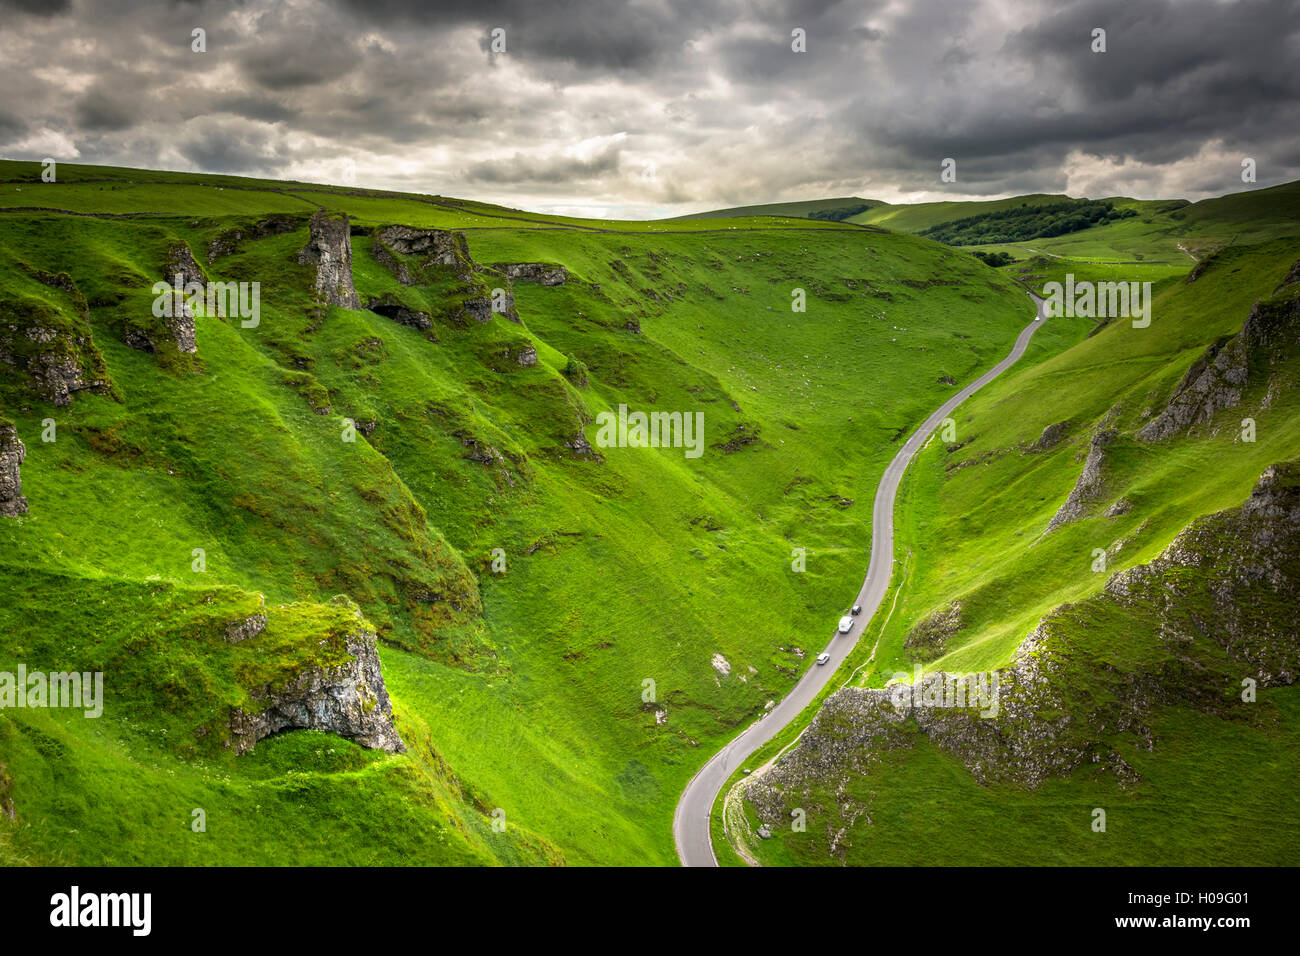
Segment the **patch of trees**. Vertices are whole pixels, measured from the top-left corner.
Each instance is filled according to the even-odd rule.
[[[991,267],[998,268],[1009,264],[1015,261],[1011,255],[1004,251],[985,252],[976,250],[972,254]]]
[[[1015,242],[1063,235],[1137,215],[1134,209],[1116,209],[1111,201],[1080,199],[1037,205],[1022,204],[1018,207],[973,216],[937,225],[923,231],[921,235],[951,245],[970,245]]]
[[[861,204],[825,209],[814,210],[808,213],[807,218],[830,221],[841,221],[866,211],[871,207],[867,204]]]

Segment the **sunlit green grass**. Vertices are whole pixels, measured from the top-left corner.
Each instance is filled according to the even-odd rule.
[[[1022,288],[964,254],[906,236],[831,225],[787,230],[788,221],[619,226],[626,232],[522,224],[455,207],[286,184],[271,190],[187,185],[183,174],[137,175],[138,170],[82,178],[139,179],[137,188],[101,190],[61,168],[80,211],[184,212],[183,217],[87,218],[2,212],[1,294],[22,263],[69,272],[90,301],[94,348],[103,355],[119,399],[80,393],[66,410],[4,392],[3,415],[16,422],[29,457],[22,472],[32,515],[0,525],[0,564],[90,579],[233,587],[270,605],[320,603],[348,593],[381,631],[380,651],[401,730],[430,738],[406,757],[363,754],[364,766],[345,770],[311,763],[310,800],[277,800],[268,815],[230,817],[238,800],[266,806],[265,788],[300,789],[288,769],[329,739],[303,733],[265,741],[249,757],[191,756],[185,727],[149,717],[147,685],[94,726],[58,715],[2,719],[14,779],[14,859],[61,862],[673,862],[670,818],[679,791],[698,765],[768,701],[781,696],[805,664],[792,651],[818,641],[860,579],[869,549],[870,494],[901,437],[957,386],[971,380],[1007,350],[1032,311]],[[465,226],[475,262],[545,261],[565,264],[570,282],[553,288],[517,282],[520,322],[455,322],[454,286],[400,287],[354,238],[354,277],[362,299],[389,294],[435,315],[431,337],[367,311],[316,310],[296,254],[306,241],[309,205],[286,206],[287,192],[329,202],[362,222]],[[162,254],[169,241],[187,240],[212,279],[262,282],[262,317],[257,329],[234,320],[198,319],[198,358],[164,347],[157,356],[121,344],[122,329],[147,321]],[[604,462],[584,460],[563,447],[621,403],[635,409],[704,412],[702,458],[687,458],[681,449],[598,448]],[[31,741],[54,734],[77,769],[77,839],[60,836],[54,825],[61,788],[40,782],[55,759]],[[206,263],[208,242],[271,211],[302,210],[296,232],[244,243],[237,254]],[[20,621],[50,641],[39,588],[0,610],[6,632]],[[70,605],[59,634],[101,633],[94,602]],[[349,823],[370,804],[375,828],[414,808],[384,837],[368,837]],[[209,809],[209,844],[189,839],[189,803]],[[561,373],[570,355],[589,368],[589,384],[576,386]],[[471,443],[491,446],[503,456],[496,466],[467,459]],[[345,419],[376,423],[369,437],[344,442]],[[176,831],[181,842],[151,851],[143,834]],[[13,661],[30,652],[11,638],[0,640],[0,658]],[[530,343],[539,350],[535,368],[509,358]],[[504,810],[506,840],[488,827],[491,810]],[[125,841],[105,838],[115,818],[130,822]],[[58,441],[39,440],[44,418],[57,421]],[[459,597],[423,605],[419,588]],[[791,571],[796,547],[807,549],[807,572]],[[140,790],[155,794],[127,813],[122,804]],[[732,668],[722,677],[709,662],[722,653]],[[192,570],[193,548],[204,548],[202,576]],[[494,574],[491,554],[502,549],[505,574]],[[802,289],[806,311],[792,312],[793,292]]]
[[[1160,409],[1188,367],[1209,343],[1239,330],[1256,299],[1270,297],[1300,253],[1300,239],[1237,246],[1220,254],[1194,283],[1159,281],[1150,326],[1140,330],[1119,319],[1085,339],[1090,319],[1049,319],[1042,331],[1070,329],[1072,347],[1015,368],[982,391],[958,412],[952,446],[933,439],[910,467],[897,513],[898,546],[915,559],[884,628],[877,659],[853,677],[858,686],[881,687],[894,672],[911,673],[915,660],[904,648],[905,635],[921,620],[954,601],[962,602],[963,627],[926,669],[961,673],[1001,667],[1043,616],[1062,604],[1089,600],[1117,570],[1152,560],[1193,518],[1240,505],[1268,465],[1295,458],[1300,448],[1300,403],[1294,390],[1251,389],[1242,406],[1219,413],[1213,429],[1199,428],[1189,437],[1147,446],[1124,436],[1110,448],[1105,499],[1095,514],[1046,534],[1047,525],[1078,477],[1091,435],[1104,424],[1127,436]],[[1300,839],[1288,815],[1273,812],[1294,799],[1278,769],[1295,761],[1295,694],[1288,688],[1268,693],[1282,721],[1270,734],[1177,707],[1162,709],[1154,753],[1117,737],[1124,756],[1147,781],[1133,794],[1082,773],[1034,791],[979,787],[957,761],[938,752],[918,734],[910,751],[888,754],[880,772],[849,782],[850,792],[871,803],[871,824],[858,823],[849,838],[848,863],[1013,863],[1128,864],[1293,863]],[[1089,651],[1122,667],[1140,657],[1134,622],[1115,621],[1076,633]],[[825,833],[764,842],[758,851],[765,862],[839,862],[827,855]],[[1027,452],[1046,425],[1069,422],[1063,443],[1049,452]],[[1088,812],[1094,806],[1121,808],[1105,837],[1090,833]],[[1130,513],[1107,519],[1100,511],[1122,497],[1133,504]],[[1256,441],[1241,441],[1241,418],[1256,420]],[[1294,380],[1297,370],[1292,356],[1270,373]],[[1103,573],[1093,570],[1098,550],[1107,554]],[[1064,686],[1066,700],[1080,689]]]

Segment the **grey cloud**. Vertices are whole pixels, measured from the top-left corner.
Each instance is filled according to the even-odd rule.
[[[1093,190],[1170,189],[1169,168],[1188,169],[1172,182],[1183,192],[1233,189],[1231,167],[1218,173],[1189,162],[1209,147],[1259,157],[1262,183],[1300,177],[1300,7],[1280,0],[1090,0],[1052,7],[1021,0],[982,0],[958,6],[944,0],[649,0],[618,8],[599,0],[307,0],[290,8],[272,0],[238,4],[106,1],[99,6],[56,4],[50,15],[11,18],[0,73],[5,98],[0,143],[74,143],[83,161],[146,165],[187,163],[196,168],[275,175],[328,175],[342,157],[354,158],[365,185],[416,188],[525,206],[531,203],[656,206],[667,215],[704,206],[835,194],[979,196],[1065,189],[1070,162],[1127,170],[1091,181]],[[958,183],[940,185],[937,164],[946,155],[959,159]],[[486,53],[488,29],[507,29],[507,55]],[[188,31],[198,24],[208,30],[208,53],[191,53]],[[1092,26],[1109,29],[1107,54],[1088,51]],[[573,156],[571,146],[615,136],[615,145]],[[790,29],[808,30],[808,53],[790,51]],[[0,0],[9,10],[33,5]]]
[[[579,183],[618,171],[620,157],[618,148],[608,147],[589,159],[585,159],[562,155],[555,155],[538,158],[517,153],[509,159],[476,163],[467,167],[464,174],[466,181],[483,183],[540,184]]]
[[[0,143],[7,142],[16,139],[26,132],[28,126],[24,121],[10,113],[0,111]]]
[[[231,97],[221,97],[212,101],[208,108],[214,112],[227,112],[247,118],[269,123],[283,122],[292,120],[299,116],[301,112],[289,108],[277,100],[255,96],[243,95]]]
[[[118,131],[128,129],[135,124],[137,113],[130,102],[98,89],[89,92],[78,100],[75,107],[75,115],[80,127],[90,131]]]
[[[219,173],[246,174],[252,173],[263,174],[275,169],[283,159],[283,151],[274,145],[265,131],[241,129],[231,123],[220,128],[210,129],[184,138],[180,147],[180,153],[203,170]]]
[[[248,47],[240,63],[258,85],[271,90],[290,90],[327,83],[351,73],[361,62],[361,54],[344,38],[315,29],[305,33],[291,32],[282,37]]]
[[[0,0],[0,10],[9,9],[46,18],[60,15],[67,12],[71,8],[70,0]]]

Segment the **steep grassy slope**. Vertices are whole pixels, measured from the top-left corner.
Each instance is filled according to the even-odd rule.
[[[0,520],[0,668],[104,669],[105,717],[9,708],[0,713],[0,763],[15,816],[0,816],[0,847],[8,862],[671,862],[671,808],[682,785],[714,747],[789,687],[807,661],[795,650],[819,635],[860,572],[869,544],[870,492],[899,438],[952,389],[996,361],[1030,312],[1012,278],[926,240],[844,226],[760,219],[712,224],[612,224],[559,220],[453,200],[215,177],[60,167],[60,183],[42,184],[34,164],[2,164],[6,212],[0,212],[0,301],[13,305],[9,342],[30,341],[38,311],[81,369],[60,406],[13,366],[0,375],[0,416],[13,421],[28,452],[21,474],[30,514]],[[384,755],[314,730],[273,736],[238,758],[214,734],[272,668],[316,663],[337,593],[351,598],[380,636],[384,677],[407,754]],[[152,310],[152,292],[178,242],[187,245],[209,280],[261,283],[260,323],[200,313],[193,354]],[[388,313],[325,306],[313,297],[313,267],[298,262],[317,205],[353,215],[352,274],[359,299]],[[704,454],[689,459],[682,448],[595,448],[595,415],[618,408],[704,413]],[[416,285],[403,285],[379,246],[379,226],[463,229],[475,268],[416,266]],[[462,302],[508,283],[491,263],[554,262],[569,270],[563,285],[513,282],[518,319],[477,322]],[[231,649],[219,633],[261,603],[268,607],[266,635]],[[190,833],[191,810],[207,810],[208,833]],[[791,571],[794,548],[806,548],[807,572]],[[791,312],[795,289],[807,295],[807,312]]]
[[[852,686],[882,688],[895,673],[987,671],[1005,667],[1042,618],[1051,622],[1043,653],[1064,662],[1050,677],[1051,698],[1029,710],[1043,721],[1065,718],[1049,749],[1068,754],[1072,732],[1103,761],[1023,779],[1027,749],[1011,747],[1015,727],[1002,731],[1009,750],[972,767],[978,736],[950,746],[909,719],[880,733],[849,691],[828,708],[816,730],[753,791],[768,820],[792,805],[810,809],[806,833],[777,828],[777,840],[751,842],[762,861],[881,863],[1294,863],[1300,854],[1292,780],[1300,749],[1294,679],[1219,648],[1232,625],[1208,597],[1220,585],[1199,565],[1169,572],[1168,593],[1186,594],[1168,605],[1101,589],[1161,555],[1182,530],[1202,515],[1239,508],[1266,469],[1300,454],[1300,347],[1295,311],[1300,222],[1253,220],[1255,238],[1290,231],[1294,237],[1230,245],[1197,268],[1195,277],[1159,280],[1149,328],[1113,321],[1067,351],[1004,375],[963,408],[950,441],[933,440],[912,466],[899,510],[899,546],[908,555],[897,593],[886,601],[876,658],[867,665],[864,651],[845,666]],[[1278,544],[1278,554],[1250,553],[1228,567],[1243,581],[1279,563],[1272,590],[1233,601],[1274,626],[1288,620],[1296,551],[1280,520],[1260,525]],[[1147,428],[1234,337],[1245,343],[1230,386],[1219,386],[1194,423],[1154,439]],[[1186,539],[1179,554],[1229,555],[1243,534],[1233,531],[1220,546],[1204,534]],[[1248,675],[1261,685],[1257,711],[1233,706]],[[1073,493],[1081,502],[1081,515],[1052,529],[1053,518]],[[1119,717],[1104,708],[1137,688],[1147,693]],[[1093,265],[1089,278],[1118,278],[1128,268]],[[1106,834],[1092,832],[1092,809],[1110,814]],[[1128,771],[1112,773],[1104,754],[1115,754]],[[1233,226],[1200,217],[1207,234]],[[1284,624],[1284,638],[1294,643],[1295,626]],[[1091,327],[1087,319],[1051,319]],[[1189,613],[1196,628],[1176,622]]]

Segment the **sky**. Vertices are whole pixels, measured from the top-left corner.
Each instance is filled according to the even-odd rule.
[[[643,219],[743,204],[849,196],[896,202],[996,198],[1027,193],[1198,199],[1244,189],[1241,161],[1254,159],[1258,186],[1300,179],[1300,7],[1298,0],[863,0],[837,3],[818,0],[254,0],[245,2],[0,0],[0,157],[221,173],[404,190],[488,201],[555,214]],[[940,180],[945,158],[955,159],[955,182]],[[1094,52],[1096,29],[1105,30],[1105,52]],[[204,30],[205,51],[195,51],[194,30]]]

